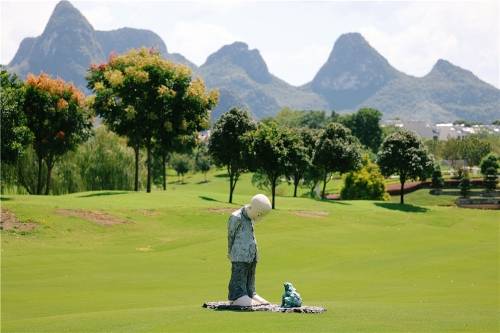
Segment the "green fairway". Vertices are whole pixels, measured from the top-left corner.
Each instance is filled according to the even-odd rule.
[[[230,264],[226,258],[227,243],[226,224],[230,212],[245,203],[258,191],[250,185],[250,176],[245,175],[236,187],[235,204],[227,204],[227,183],[225,178],[211,174],[209,183],[202,183],[202,175],[186,177],[187,184],[170,184],[167,192],[155,191],[151,194],[127,192],[90,192],[61,196],[3,196],[2,205],[23,221],[33,220],[41,224],[34,232],[23,234],[2,231],[1,322],[3,332],[332,332],[499,332],[499,211],[460,209],[452,206],[453,196],[428,196],[428,190],[420,190],[407,196],[408,205],[402,206],[394,202],[349,201],[323,202],[307,198],[277,197],[277,209],[255,228],[260,250],[260,260],[257,270],[257,292],[272,302],[280,302],[283,281],[291,281],[301,294],[305,305],[325,306],[329,311],[318,315],[295,314],[218,312],[201,308],[203,301],[226,300]],[[100,225],[75,216],[68,216],[63,209],[103,211],[129,223],[110,225]],[[282,185],[279,194],[290,195],[290,187]]]

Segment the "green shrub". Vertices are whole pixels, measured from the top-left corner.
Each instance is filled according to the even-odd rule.
[[[489,154],[482,160],[480,165],[481,169],[481,172],[484,176],[484,185],[486,189],[491,191],[496,189],[497,182],[497,176],[499,165],[499,159],[497,155],[493,154]]]
[[[491,191],[495,190],[498,182],[497,175],[497,170],[493,167],[489,167],[485,172],[484,181],[484,185],[486,189]]]
[[[470,193],[471,185],[469,176],[467,172],[464,172],[462,176],[461,180],[459,184],[460,192],[463,198],[464,197],[468,197]]]
[[[348,173],[345,178],[344,185],[341,191],[341,198],[351,200],[355,199],[368,200],[389,200],[390,196],[385,191],[385,185],[384,178],[381,174],[377,165],[373,163],[369,162],[358,171]]]

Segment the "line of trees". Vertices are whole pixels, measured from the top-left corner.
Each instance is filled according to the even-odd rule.
[[[275,208],[276,188],[281,181],[291,181],[294,186],[294,196],[297,196],[297,188],[300,183],[309,184],[313,189],[322,182],[321,198],[325,198],[327,185],[334,175],[356,171],[369,162],[363,163],[363,152],[367,156],[378,151],[376,159],[381,171],[371,163],[362,174],[351,177],[353,185],[363,187],[377,198],[384,198],[384,189],[380,182],[380,173],[384,176],[398,175],[402,189],[408,180],[428,178],[432,172],[434,161],[421,140],[413,133],[402,130],[389,135],[382,143],[382,132],[379,125],[380,112],[372,109],[364,109],[343,118],[339,116],[325,117],[323,112],[311,111],[299,115],[294,110],[286,109],[279,113],[275,119],[270,118],[258,123],[254,122],[246,111],[234,108],[221,116],[214,126],[209,144],[209,152],[217,165],[226,168],[229,176],[229,202],[232,202],[233,193],[240,174],[246,171],[254,171],[253,182],[258,186],[270,190],[272,198],[272,207]],[[356,130],[357,136],[343,123],[349,124]],[[402,190],[400,202],[404,204],[404,191]],[[365,175],[368,181],[360,180],[361,175]]]
[[[2,102],[2,163],[7,166],[8,172],[2,172],[2,179],[17,168],[17,179],[29,194],[50,194],[53,168],[69,152],[74,151],[92,135],[93,116],[97,114],[108,128],[127,139],[127,143],[134,151],[135,168],[134,181],[134,190],[139,191],[141,149],[146,151],[146,191],[151,192],[153,177],[153,158],[160,161],[159,166],[162,170],[163,188],[166,189],[166,165],[169,157],[173,152],[183,153],[191,151],[195,145],[198,132],[209,127],[209,112],[218,102],[218,91],[208,91],[201,79],[192,77],[190,69],[163,59],[157,51],[148,49],[130,50],[127,54],[110,56],[107,63],[91,66],[87,75],[88,87],[95,94],[86,99],[83,93],[72,85],[43,73],[39,76],[29,75],[25,83],[1,68]],[[35,152],[37,163],[36,186],[22,177],[23,173],[31,173],[20,164],[20,158],[31,159],[31,150]]]

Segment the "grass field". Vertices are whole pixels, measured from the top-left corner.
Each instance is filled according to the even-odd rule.
[[[346,201],[323,202],[305,198],[278,197],[276,210],[256,227],[261,259],[257,269],[257,291],[272,302],[280,302],[283,281],[292,281],[308,305],[327,306],[328,312],[319,315],[258,313],[217,312],[201,308],[202,302],[226,299],[230,265],[226,258],[226,223],[229,212],[247,201],[255,191],[246,175],[236,188],[235,205],[227,204],[227,184],[225,178],[211,175],[209,183],[201,183],[202,176],[188,177],[186,185],[172,184],[166,192],[156,191],[150,194],[127,192],[91,192],[60,196],[3,196],[2,206],[15,213],[20,220],[36,220],[40,225],[35,231],[25,234],[2,231],[1,320],[2,332],[356,332],[499,332],[499,212],[462,209],[451,206],[453,195],[435,197],[422,190],[407,195],[405,207],[393,202]],[[63,215],[61,209],[98,210],[130,223],[102,226],[78,217]],[[288,195],[291,189],[282,185],[281,194]]]

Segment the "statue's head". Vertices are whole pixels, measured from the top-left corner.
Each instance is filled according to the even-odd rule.
[[[251,203],[245,206],[246,212],[249,217],[256,222],[266,215],[272,209],[271,204],[268,198],[263,194],[258,194],[251,198]]]
[[[291,292],[295,290],[294,285],[293,287],[292,283],[288,282],[286,282],[285,281],[284,286],[286,292]]]

